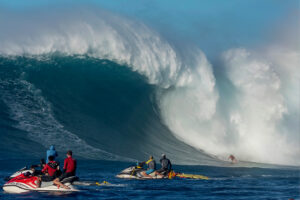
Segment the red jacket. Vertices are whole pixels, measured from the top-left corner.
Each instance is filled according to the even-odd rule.
[[[57,170],[58,163],[55,161],[49,161],[48,164],[46,164],[42,170],[43,173],[47,172],[49,175],[49,176],[53,176]]]
[[[64,166],[63,170],[64,169],[66,173],[75,173],[76,169],[76,160],[71,157],[69,157],[65,159],[64,162]]]

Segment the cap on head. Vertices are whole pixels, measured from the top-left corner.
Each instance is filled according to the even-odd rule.
[[[167,155],[163,154],[160,156],[165,159],[167,157],[165,156]]]
[[[67,153],[67,155],[73,156],[72,155],[72,151],[70,149]]]

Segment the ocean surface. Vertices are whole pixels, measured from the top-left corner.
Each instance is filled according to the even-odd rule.
[[[135,163],[107,161],[78,160],[78,170],[77,174],[82,181],[97,181],[99,182],[108,181],[111,185],[99,186],[76,186],[82,191],[71,194],[58,194],[31,192],[23,194],[7,194],[2,191],[0,191],[0,199],[98,199],[208,199],[230,199],[234,200],[251,199],[300,199],[299,176],[300,170],[296,168],[282,168],[276,169],[258,168],[224,167],[202,166],[189,166],[177,165],[173,167],[176,171],[180,172],[205,175],[210,177],[210,180],[200,180],[182,179],[178,178],[171,180],[167,179],[163,180],[133,180],[119,179],[114,176],[121,171],[121,170],[134,164]],[[1,160],[0,173],[0,185],[4,183],[3,178],[26,165],[38,162],[38,160],[28,159],[9,159],[5,160]]]

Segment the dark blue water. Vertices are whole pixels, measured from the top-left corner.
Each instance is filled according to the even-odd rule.
[[[78,176],[83,180],[96,181],[108,181],[112,185],[102,186],[78,186],[81,192],[70,194],[55,194],[31,192],[24,194],[7,194],[2,191],[0,193],[0,199],[47,199],[51,198],[58,199],[64,198],[65,199],[236,199],[288,199],[292,198],[296,199],[300,199],[299,176],[300,171],[296,169],[275,169],[253,168],[214,167],[210,166],[174,166],[174,169],[181,172],[206,175],[210,177],[210,180],[173,179],[174,180],[128,180],[120,179],[113,177],[121,170],[131,165],[131,163],[104,161],[79,160]],[[0,185],[4,183],[3,178],[12,173],[25,164],[31,164],[34,160],[15,159],[11,160],[1,160],[0,173]]]

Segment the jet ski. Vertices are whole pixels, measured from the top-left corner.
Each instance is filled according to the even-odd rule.
[[[154,172],[148,175],[152,176],[150,177],[145,176],[141,173],[146,171],[145,169],[137,167],[138,166],[132,166],[123,170],[118,174],[116,176],[117,178],[132,179],[159,179],[168,178],[168,175],[162,176],[157,176]]]
[[[33,171],[24,167],[10,176],[11,177],[4,178],[8,181],[3,185],[3,189],[5,192],[12,193],[22,193],[31,191],[48,192],[67,192],[67,193],[80,191],[74,187],[72,183],[77,180],[78,180],[78,177],[74,176],[69,177],[62,180],[61,182],[65,185],[69,187],[71,189],[65,189],[61,187],[54,185],[52,181],[48,182],[42,182],[40,187],[37,186],[37,182],[38,178],[37,176],[32,176]]]
[[[175,173],[172,169],[171,171],[160,176],[161,175],[158,175],[154,172],[148,175],[152,176],[150,177],[144,176],[142,172],[143,172],[147,171],[143,168],[138,166],[132,166],[123,170],[118,174],[116,176],[117,178],[128,179],[172,179],[177,177],[178,178],[200,179],[205,180],[209,180],[210,178],[206,176],[193,174],[177,173]]]

